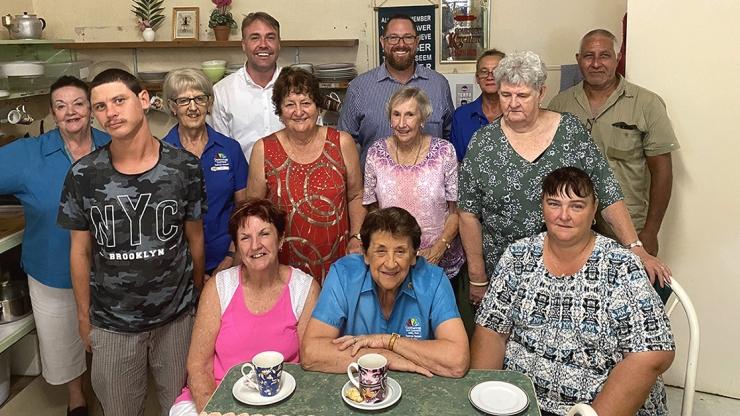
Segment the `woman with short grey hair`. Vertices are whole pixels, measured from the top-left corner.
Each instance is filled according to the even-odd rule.
[[[178,122],[162,140],[176,147],[186,150],[199,158],[205,182],[208,209],[203,219],[206,257],[206,271],[207,277],[235,264],[234,260],[235,250],[228,232],[228,220],[235,204],[246,199],[247,163],[238,142],[219,133],[206,123],[206,115],[210,112],[213,102],[213,85],[201,70],[187,68],[183,68],[170,71],[164,81],[163,90],[168,107]]]
[[[540,188],[544,177],[557,168],[568,166],[577,167],[586,172],[594,183],[601,214],[613,229],[619,241],[639,256],[652,280],[658,277],[661,282],[669,278],[670,270],[656,258],[648,254],[641,245],[627,210],[620,187],[609,166],[585,128],[574,115],[544,110],[540,106],[545,95],[546,67],[538,55],[530,51],[508,54],[494,71],[503,116],[492,123],[478,130],[472,138],[461,168],[458,204],[460,211],[460,232],[467,259],[471,303],[477,306],[485,292],[496,265],[505,248],[515,241],[539,232],[543,225]],[[567,227],[571,220],[568,214],[563,214],[562,226]]]
[[[547,71],[544,63],[537,54],[530,51],[523,51],[513,53],[503,59],[496,68],[493,73],[496,82],[499,86],[503,81],[510,84],[522,84],[531,86],[533,89],[538,90],[544,86],[547,78]]]

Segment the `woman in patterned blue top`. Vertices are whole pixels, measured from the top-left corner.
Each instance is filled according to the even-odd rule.
[[[494,271],[494,277],[476,317],[476,328],[471,347],[471,368],[508,369],[523,372],[533,380],[538,400],[544,415],[565,415],[575,403],[590,403],[600,415],[667,415],[665,390],[660,375],[668,369],[673,359],[675,346],[669,323],[660,299],[650,285],[639,258],[615,241],[591,231],[598,203],[593,185],[588,175],[578,168],[564,167],[551,172],[543,181],[541,202],[547,231],[515,242],[506,249]]]

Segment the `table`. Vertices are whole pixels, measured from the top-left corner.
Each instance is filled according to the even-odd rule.
[[[483,415],[468,400],[469,389],[482,381],[495,380],[507,381],[523,389],[529,397],[530,404],[522,416],[540,416],[533,385],[530,379],[523,374],[511,371],[485,370],[470,370],[463,379],[454,379],[436,376],[430,379],[413,373],[389,372],[389,376],[398,381],[403,390],[401,400],[393,406],[373,413],[396,415]],[[288,415],[356,415],[372,413],[355,409],[345,404],[340,395],[341,388],[348,379],[346,374],[329,374],[304,371],[300,366],[293,364],[286,364],[284,369],[296,378],[297,387],[293,394],[284,401],[271,405],[257,407],[244,404],[234,398],[231,391],[234,383],[241,377],[240,364],[230,369],[204,409],[207,412]]]

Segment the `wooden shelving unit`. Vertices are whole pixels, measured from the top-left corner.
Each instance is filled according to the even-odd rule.
[[[199,48],[203,47],[216,48],[236,48],[241,47],[241,40],[230,40],[228,41],[162,41],[146,42],[142,41],[122,42],[60,42],[52,43],[53,46],[60,49],[71,49],[75,50],[94,49],[146,49],[169,48]],[[281,40],[281,47],[353,47],[358,45],[358,39],[329,39],[325,40]]]

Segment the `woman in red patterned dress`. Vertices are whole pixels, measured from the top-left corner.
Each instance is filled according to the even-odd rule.
[[[247,191],[249,196],[267,198],[288,213],[288,223],[280,255],[280,262],[302,269],[321,283],[328,272],[329,266],[337,259],[351,252],[361,253],[361,241],[357,238],[365,213],[362,203],[362,179],[357,149],[351,135],[318,125],[320,95],[317,79],[309,72],[288,67],[283,69],[274,86],[272,100],[285,128],[256,142],[250,158]]]

